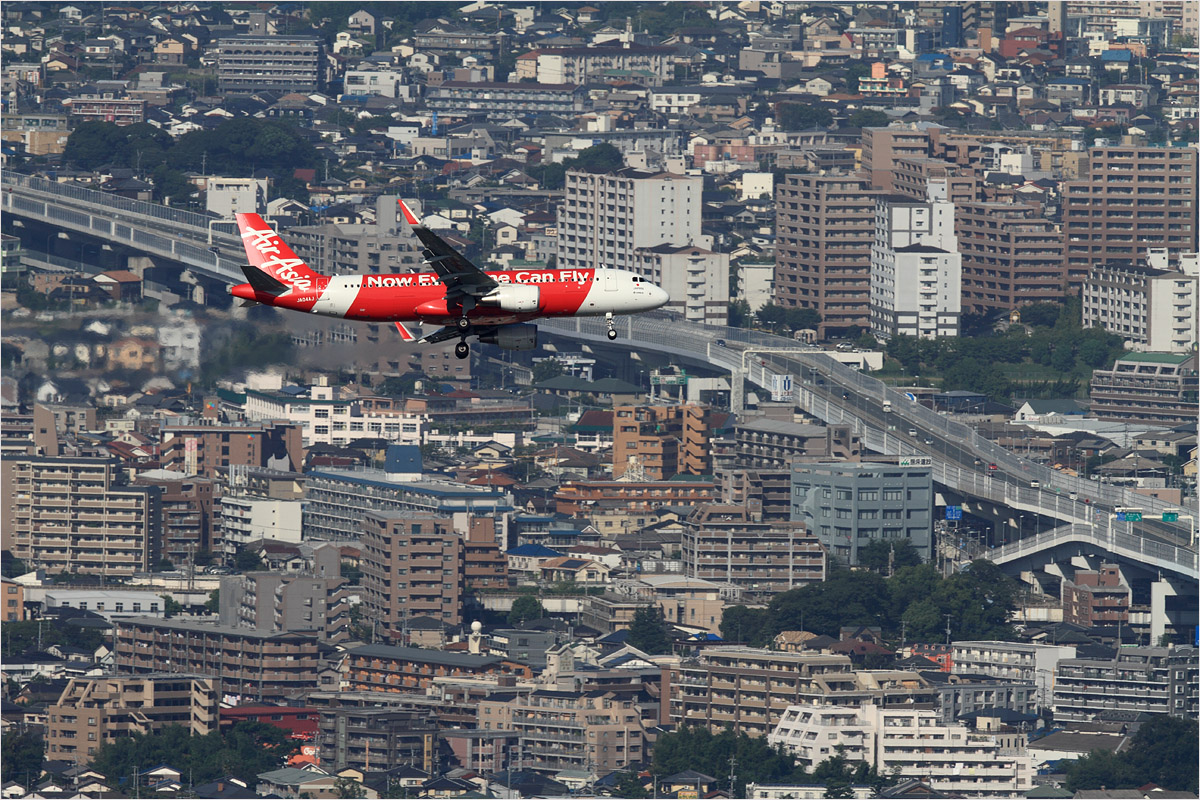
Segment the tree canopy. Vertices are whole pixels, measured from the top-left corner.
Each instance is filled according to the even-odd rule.
[[[238,722],[224,732],[215,731],[203,736],[192,736],[188,728],[180,725],[170,725],[157,732],[118,739],[102,744],[91,765],[103,774],[111,776],[126,776],[147,765],[169,763],[197,784],[214,780],[229,774],[255,786],[258,774],[283,766],[285,759],[298,749],[298,743],[288,739],[284,729],[258,722]]]
[[[5,777],[15,780],[29,788],[36,784],[41,775],[44,761],[44,748],[42,736],[33,730],[18,731],[13,729],[3,735],[0,757],[3,761]],[[6,628],[13,623],[6,623]]]
[[[902,624],[906,626],[910,638],[917,640],[940,640],[949,617],[956,638],[1012,640],[1014,632],[1005,620],[1015,604],[1017,584],[987,560],[977,560],[962,572],[943,579],[930,563],[897,567],[893,575],[886,579],[875,572],[832,567],[827,580],[776,595],[764,610],[737,606],[725,610],[720,630],[724,639],[765,647],[780,631],[801,630],[838,637],[843,626],[878,625],[887,633],[898,633]]]
[[[627,641],[629,645],[651,655],[661,654],[670,652],[671,646],[671,640],[661,608],[657,605],[641,607],[636,611],[630,626]]]
[[[530,620],[542,618],[545,614],[544,608],[538,599],[532,595],[522,595],[515,598],[507,618],[509,625],[518,626]]]
[[[833,121],[832,113],[827,109],[817,106],[805,104],[788,102],[780,104],[778,112],[778,125],[781,129],[791,131],[829,128]]]
[[[821,322],[821,315],[813,309],[805,308],[794,308],[771,304],[765,304],[755,314],[756,319],[767,329],[779,333],[789,334],[802,329],[815,329]]]
[[[1067,789],[1073,793],[1103,788],[1112,789],[1137,788],[1151,782],[1166,790],[1196,794],[1198,790],[1198,766],[1196,754],[1200,746],[1200,729],[1196,720],[1165,716],[1156,717],[1142,724],[1134,736],[1128,748],[1120,752],[1095,751],[1075,761],[1064,762]]]

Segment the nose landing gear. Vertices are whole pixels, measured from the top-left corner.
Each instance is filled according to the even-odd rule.
[[[461,341],[455,345],[454,352],[455,356],[459,359],[466,359],[470,353],[470,347],[466,341]]]
[[[616,339],[618,334],[614,327],[612,312],[607,312],[605,315],[607,326],[607,331],[606,333],[607,337],[610,341]]]

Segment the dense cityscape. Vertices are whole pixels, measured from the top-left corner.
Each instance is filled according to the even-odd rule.
[[[1189,0],[1053,0],[1048,2],[478,2],[3,3],[0,457],[3,571],[1,798],[822,798],[1197,798],[1200,700],[1197,448],[1200,269],[1197,193],[1200,3]],[[363,298],[332,287],[440,287],[441,316],[367,318]],[[513,311],[558,280],[583,286],[591,307],[482,326],[475,301]],[[282,245],[289,266],[332,278],[299,314],[273,305],[297,288],[254,260]]]

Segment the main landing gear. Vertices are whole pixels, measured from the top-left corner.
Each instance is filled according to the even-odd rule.
[[[456,344],[454,350],[455,356],[459,359],[466,359],[470,353],[470,347],[466,341],[461,341]]]
[[[465,315],[456,320],[456,326],[459,331],[466,331],[471,327],[471,323],[467,316]]]
[[[613,315],[610,311],[605,314],[607,326],[607,337],[610,341],[616,339],[618,334],[614,327],[613,319]]]

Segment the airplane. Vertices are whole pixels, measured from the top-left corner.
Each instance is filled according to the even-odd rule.
[[[386,275],[321,275],[309,267],[258,214],[238,213],[236,219],[249,263],[241,268],[248,282],[230,287],[230,293],[249,304],[258,303],[291,310],[361,321],[394,322],[402,339],[409,342],[432,343],[458,338],[454,353],[460,360],[470,356],[469,335],[508,350],[525,350],[537,347],[537,327],[529,322],[543,317],[605,316],[609,340],[618,338],[612,316],[655,310],[670,301],[668,293],[635,272],[607,268],[483,271],[418,220],[402,200],[397,200],[402,215],[423,246],[423,260],[434,272]],[[408,322],[440,324],[442,328],[419,339],[404,325]]]

